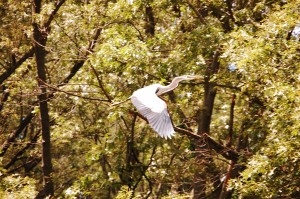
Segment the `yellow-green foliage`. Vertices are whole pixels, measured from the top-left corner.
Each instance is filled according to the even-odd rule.
[[[34,179],[27,177],[22,177],[18,175],[11,175],[0,179],[0,198],[3,199],[20,199],[18,198],[30,199],[35,198],[35,197],[37,193],[36,186],[36,182]]]
[[[133,199],[133,191],[131,190],[126,186],[122,186],[116,197],[116,199]]]

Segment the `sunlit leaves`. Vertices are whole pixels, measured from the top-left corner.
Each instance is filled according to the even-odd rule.
[[[295,14],[296,10],[299,10],[299,2],[296,2],[288,4],[269,15],[268,20],[261,24],[253,32],[253,28],[242,28],[233,34],[235,41],[231,43],[229,47],[232,61],[237,63],[237,68],[242,77],[241,81],[245,81],[241,91],[251,96],[255,96],[264,102],[265,109],[264,113],[260,115],[260,121],[265,121],[259,125],[266,127],[266,135],[264,143],[256,155],[252,157],[247,166],[248,167],[242,174],[242,179],[232,181],[232,185],[237,189],[238,196],[255,196],[263,198],[271,198],[279,196],[292,196],[299,192],[296,185],[298,180],[297,174],[295,172],[299,167],[299,156],[298,152],[299,146],[299,126],[298,122],[299,112],[298,108],[299,104],[299,70],[296,66],[299,60],[299,44],[289,35],[294,29],[295,25],[299,23],[298,18]]]
[[[33,198],[37,195],[36,184],[37,183],[34,179],[27,177],[23,177],[19,175],[11,175],[0,179],[1,184],[0,189],[0,191],[1,197],[6,198],[28,198]]]
[[[243,1],[233,1],[231,11],[225,1],[214,0],[204,1],[189,1],[195,10],[184,1],[144,1],[68,0],[54,18],[48,35],[46,65],[49,89],[53,164],[55,171],[53,178],[57,187],[61,187],[62,197],[82,197],[113,196],[128,197],[133,191],[136,197],[148,194],[152,185],[152,197],[184,197],[190,193],[196,170],[199,166],[194,153],[188,149],[193,148],[188,138],[178,133],[171,141],[161,140],[144,120],[137,116],[134,108],[129,101],[114,107],[109,103],[125,100],[138,88],[154,83],[168,84],[173,77],[184,74],[205,74],[212,63],[213,54],[217,51],[221,52],[219,72],[210,78],[210,83],[215,83],[217,91],[211,124],[211,136],[221,143],[225,143],[228,135],[230,106],[232,95],[237,95],[233,128],[234,139],[238,137],[240,130],[246,138],[247,146],[239,163],[247,167],[240,177],[232,181],[231,188],[235,189],[235,196],[276,197],[276,191],[291,196],[293,191],[299,189],[296,185],[299,175],[299,131],[300,125],[299,66],[299,1],[250,1],[243,6]],[[32,45],[32,18],[40,23],[44,23],[53,10],[54,2],[44,2],[41,15],[31,16],[31,2],[26,1],[18,2],[9,1],[0,3],[1,26],[0,56],[1,74]],[[10,95],[1,111],[3,124],[1,128],[1,142],[18,127],[20,120],[30,111],[37,113],[35,101],[38,93],[33,59],[29,58],[5,83],[6,90]],[[203,108],[204,85],[202,80],[182,83],[177,89],[165,96],[174,125],[187,126],[195,132],[197,131],[198,116]],[[35,194],[40,185],[34,182],[40,178],[40,164],[32,171],[27,173],[20,169],[16,172],[33,177],[29,178],[12,175],[4,179],[2,192],[7,194],[9,189],[19,197],[21,193]],[[155,20],[155,35],[148,35],[145,30],[146,20],[145,7],[151,5]],[[41,139],[28,152],[21,157],[14,168],[26,162],[28,158],[40,155]],[[2,164],[6,163],[32,137],[28,136],[25,140],[19,139],[9,153],[8,157],[2,158]],[[228,162],[216,155],[212,157],[212,161],[218,168],[218,176],[226,172]],[[70,72],[78,62],[85,63],[66,86],[58,85]],[[36,117],[29,125],[30,135],[39,131],[40,118]],[[202,167],[198,170],[203,172],[208,192],[213,189],[213,179],[208,178]],[[197,12],[206,20],[200,23]],[[173,194],[174,189],[180,190],[183,194]],[[100,33],[98,39],[94,40],[96,31]],[[92,45],[96,45],[92,50],[88,47]]]

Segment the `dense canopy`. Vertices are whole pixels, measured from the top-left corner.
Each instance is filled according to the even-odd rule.
[[[0,8],[0,197],[5,198],[78,198],[212,198],[300,198],[300,193],[300,0],[94,0],[57,0],[53,1],[27,0],[21,1],[1,0]],[[152,129],[129,101],[114,107],[110,104],[125,100],[136,90],[154,83],[169,84],[174,77],[187,74],[198,75],[204,78],[181,83],[176,90],[164,95],[176,134],[170,139],[164,140]]]

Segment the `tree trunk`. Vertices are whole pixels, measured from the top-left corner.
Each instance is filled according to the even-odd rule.
[[[222,188],[221,192],[219,196],[219,199],[225,199],[228,197],[229,193],[227,189],[228,183],[232,176],[232,170],[234,166],[236,163],[236,161],[231,160],[227,170],[227,175],[226,173],[225,179],[222,183]],[[228,126],[229,124],[228,136],[228,140],[226,144],[227,147],[231,147],[231,146],[233,143],[233,131],[234,117],[234,113],[235,101],[236,95],[234,94],[233,93],[232,98],[230,110],[230,116]]]
[[[46,44],[48,31],[48,27],[41,26],[35,22],[33,22],[33,33],[35,53],[36,63],[37,70],[38,84],[40,91],[38,95],[42,132],[42,159],[43,181],[43,189],[41,193],[39,193],[38,198],[49,196],[54,196],[54,190],[52,178],[51,176],[52,172],[51,149],[50,130],[50,123],[48,106],[47,99],[47,90],[44,82],[46,82],[45,60],[46,52],[45,48]],[[33,13],[35,14],[40,13],[41,7],[41,0],[34,0],[33,5]]]
[[[199,113],[198,120],[198,134],[200,135],[209,134],[210,130],[211,119],[213,110],[214,102],[217,91],[214,82],[209,82],[212,75],[217,73],[219,68],[219,60],[218,62],[219,54],[218,50],[213,56],[213,61],[209,67],[207,68],[204,80],[204,96],[203,105]],[[196,158],[197,162],[199,165],[198,169],[195,171],[194,180],[194,189],[193,198],[196,199],[206,198],[206,180],[204,177],[208,173],[215,173],[215,169],[211,166],[213,162],[212,161],[211,156],[207,156],[208,152],[210,154],[209,147],[207,143],[204,138],[200,143],[199,141],[195,143],[195,149],[197,153]]]
[[[147,5],[145,9],[145,15],[146,19],[145,30],[146,34],[147,34],[152,37],[154,36],[155,32],[155,20],[153,10],[151,6],[149,5]]]

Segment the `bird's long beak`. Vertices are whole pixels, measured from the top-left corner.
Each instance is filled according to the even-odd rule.
[[[202,76],[198,75],[194,75],[194,79],[202,79]]]
[[[193,80],[194,79],[202,79],[202,76],[198,75],[188,75],[189,79]]]

